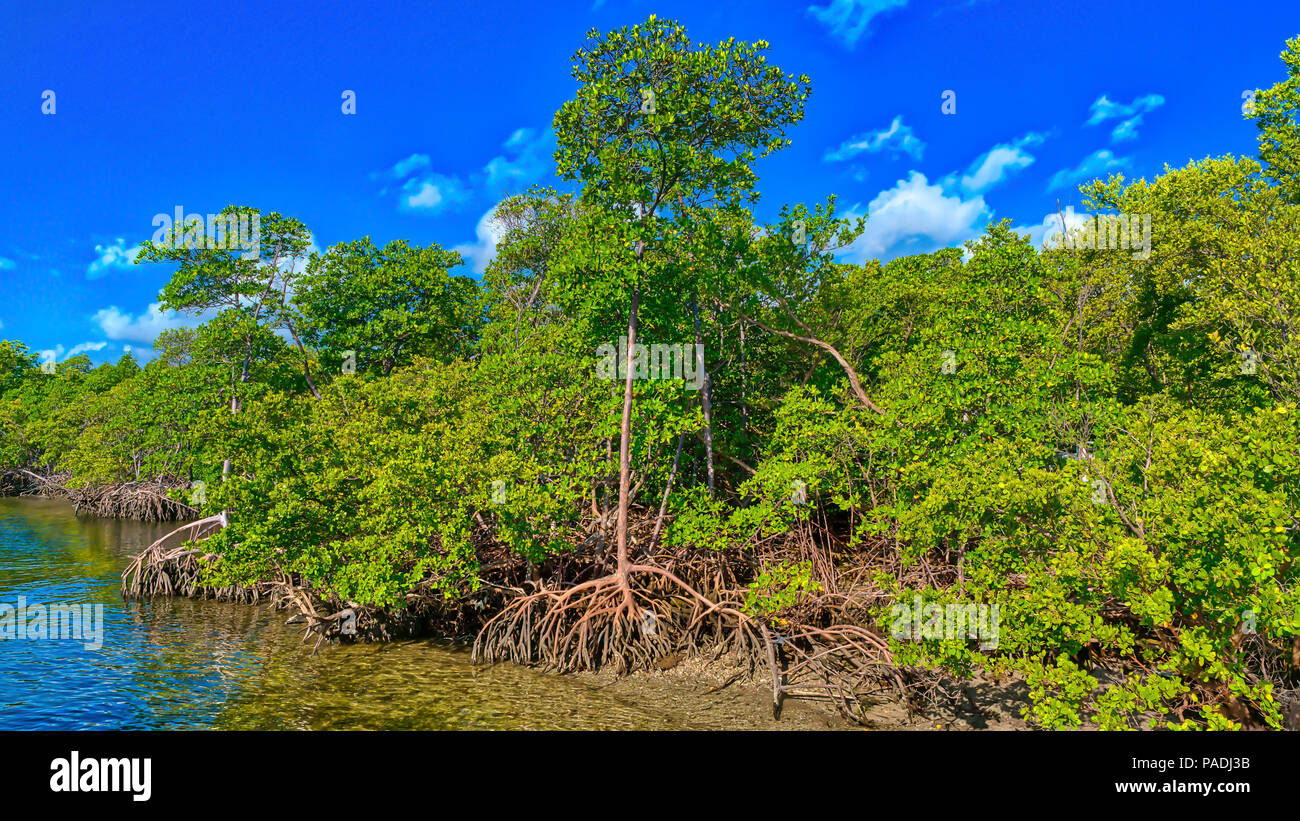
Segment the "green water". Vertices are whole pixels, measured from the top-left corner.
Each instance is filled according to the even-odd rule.
[[[103,643],[95,650],[74,639],[13,639],[0,641],[0,729],[565,729],[698,729],[772,726],[758,710],[742,719],[683,689],[680,698],[657,687],[653,699],[615,692],[580,678],[553,676],[507,664],[475,670],[465,649],[421,641],[324,647],[314,657],[298,626],[284,626],[285,615],[264,607],[167,598],[128,603],[119,596],[119,575],[131,556],[172,527],[73,515],[70,505],[52,500],[0,498],[0,603],[103,604]]]

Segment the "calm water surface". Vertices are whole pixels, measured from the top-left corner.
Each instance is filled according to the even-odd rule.
[[[120,574],[132,555],[173,527],[74,515],[69,504],[54,500],[0,498],[0,603],[55,604],[102,603],[104,610],[103,647],[93,651],[77,640],[0,640],[0,729],[470,729],[677,729],[728,726],[721,717],[691,713],[689,705],[642,702],[629,696],[610,694],[591,684],[507,665],[475,670],[466,650],[424,642],[323,647],[315,657],[301,641],[301,627],[283,625],[286,616],[265,607],[176,599],[125,602],[119,595]]]

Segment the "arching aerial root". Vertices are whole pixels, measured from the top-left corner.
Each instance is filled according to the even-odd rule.
[[[735,625],[748,619],[730,601],[716,604],[667,571],[647,565],[631,565],[623,575],[618,573],[559,589],[544,589],[512,599],[485,625],[474,642],[473,659],[480,664],[507,661],[523,664],[538,664],[562,672],[610,667],[621,673],[647,668],[706,629],[716,629],[729,620]]]
[[[772,688],[774,717],[778,715],[785,696],[825,700],[851,721],[863,722],[872,696],[885,685],[902,692],[906,687],[893,665],[887,642],[868,629],[830,619],[830,623],[819,625],[761,618],[743,612],[734,595],[713,602],[671,572],[650,565],[631,565],[623,575],[616,574],[558,589],[545,588],[516,597],[486,623],[474,643],[472,659],[477,663],[509,662],[542,666],[560,672],[611,668],[620,674],[651,668],[656,661],[675,651],[698,648],[705,640],[732,648],[750,661],[750,670],[764,668]]]
[[[121,590],[123,597],[129,599],[157,595],[176,595],[198,598],[211,598],[221,601],[256,602],[266,593],[265,586],[215,588],[202,584],[202,562],[213,556],[191,544],[225,527],[225,515],[219,514],[189,523],[168,533],[155,541],[133,558],[123,573]]]
[[[711,601],[670,572],[650,565],[631,565],[625,575],[614,574],[561,589],[543,589],[515,598],[485,625],[474,643],[473,658],[476,663],[510,662],[542,666],[562,672],[610,667],[620,674],[651,667],[656,660],[684,647],[695,648],[705,636],[741,651],[755,667],[765,667],[772,687],[774,716],[779,715],[782,699],[787,696],[828,700],[846,717],[861,722],[873,692],[879,692],[881,681],[904,687],[892,665],[887,642],[867,629],[849,624],[811,625],[786,623],[781,632],[762,619],[745,613],[734,600]]]

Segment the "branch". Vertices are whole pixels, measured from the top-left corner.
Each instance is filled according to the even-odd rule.
[[[886,415],[884,411],[868,398],[854,369],[835,347],[812,336],[804,337],[771,327],[755,319],[748,317],[738,307],[722,302],[723,306],[736,311],[742,319],[755,325],[768,332],[818,347],[832,355],[844,370],[857,397],[863,405],[881,416]],[[785,311],[802,327],[811,334],[811,330],[793,315],[787,306]],[[784,300],[778,297],[784,306]]]

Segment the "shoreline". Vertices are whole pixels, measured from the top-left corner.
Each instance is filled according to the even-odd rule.
[[[674,653],[650,669],[619,674],[608,668],[597,671],[559,672],[537,665],[497,662],[556,679],[565,679],[632,702],[678,705],[686,715],[710,714],[731,729],[820,731],[825,730],[1020,730],[1028,727],[1012,707],[1024,702],[1023,694],[1009,694],[1008,689],[985,681],[947,682],[948,688],[960,695],[937,709],[911,715],[894,692],[882,694],[867,711],[865,724],[856,724],[843,716],[829,698],[784,695],[779,718],[772,718],[772,685],[767,668],[748,669],[728,655],[704,649],[693,654]],[[263,598],[252,602],[178,594],[152,594],[143,598],[220,602],[264,607],[267,618],[296,633],[301,630],[301,620]],[[7,498],[43,500],[70,505],[75,516],[156,526],[164,523],[78,510],[71,499],[42,487],[35,492],[4,494]],[[430,634],[386,640],[376,639],[356,644],[392,645],[396,643],[435,644],[468,654],[473,638]],[[318,654],[324,656],[341,646],[336,638],[319,646]],[[475,671],[492,666],[472,663],[465,660]]]

